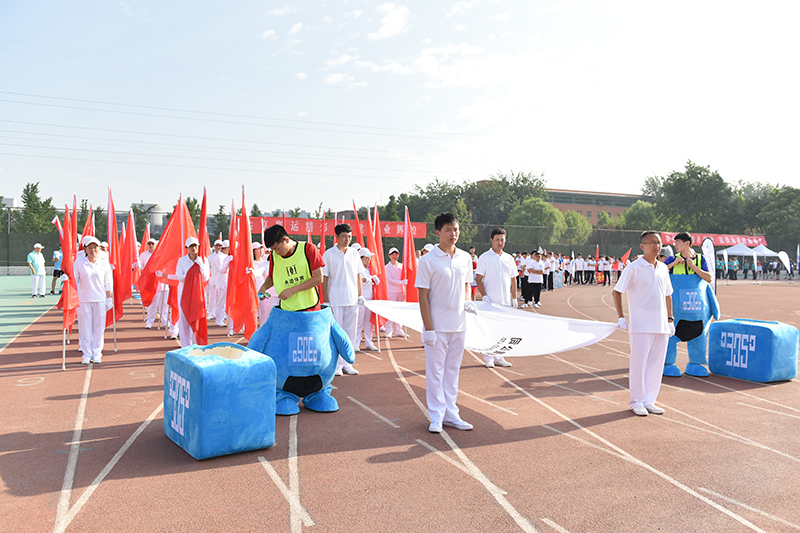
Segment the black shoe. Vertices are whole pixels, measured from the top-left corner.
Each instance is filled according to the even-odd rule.
[[[33,294],[32,297],[33,298],[37,298],[37,295]]]
[[[49,294],[51,295],[55,295],[55,294],[54,290],[51,290]]]

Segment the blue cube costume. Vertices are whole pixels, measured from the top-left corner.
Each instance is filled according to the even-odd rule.
[[[670,274],[670,279],[674,291],[672,296],[674,321],[677,333],[669,338],[663,376],[679,377],[681,373],[676,364],[678,342],[687,342],[689,361],[685,370],[686,374],[699,377],[707,377],[709,373],[705,366],[707,362],[706,352],[709,325],[712,317],[719,320],[720,312],[719,304],[711,286],[697,275],[682,275]]]
[[[317,412],[333,412],[338,410],[338,403],[331,395],[331,386],[339,355],[352,364],[355,359],[354,350],[344,330],[336,323],[329,307],[324,306],[318,311],[294,312],[276,308],[272,310],[266,323],[254,333],[249,342],[248,348],[266,355],[274,361],[277,369],[276,415],[292,415],[300,412],[298,403],[302,397],[304,407]]]

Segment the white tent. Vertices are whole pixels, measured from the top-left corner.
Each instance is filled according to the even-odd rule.
[[[753,249],[752,249],[741,243],[736,244],[736,245],[726,249],[728,256],[747,256],[752,257]],[[723,251],[721,250],[717,252],[717,255],[722,255]]]
[[[758,256],[773,257],[777,257],[778,253],[771,250],[761,243],[760,245],[756,246],[753,250]]]

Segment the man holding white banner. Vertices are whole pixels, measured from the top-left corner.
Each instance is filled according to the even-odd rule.
[[[460,418],[457,405],[458,383],[466,336],[466,312],[477,313],[476,303],[471,300],[470,284],[472,272],[470,255],[456,247],[459,235],[459,220],[451,213],[443,213],[436,217],[434,224],[439,243],[432,251],[420,259],[415,285],[419,292],[419,308],[423,323],[422,340],[424,344],[426,363],[426,398],[430,420],[429,431],[433,433],[441,433],[443,425],[461,430],[470,430],[474,427]]]
[[[516,308],[518,304],[516,286],[517,271],[515,262],[511,255],[503,251],[506,239],[506,231],[500,227],[491,231],[491,249],[480,256],[477,263],[476,280],[478,291],[483,295],[482,302]],[[483,354],[486,368],[492,368],[496,366],[508,367],[512,365],[501,355],[493,355]]]

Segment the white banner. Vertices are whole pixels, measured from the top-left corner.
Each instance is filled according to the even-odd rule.
[[[476,302],[478,314],[467,314],[466,348],[481,354],[509,356],[534,356],[567,351],[591,345],[604,339],[613,333],[618,328],[616,323],[599,322],[542,315],[481,302]],[[418,303],[412,303],[371,300],[367,300],[366,305],[371,311],[389,320],[406,326],[421,333],[423,325]]]

